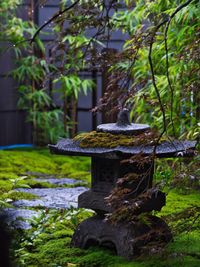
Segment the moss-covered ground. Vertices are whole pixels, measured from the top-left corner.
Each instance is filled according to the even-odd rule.
[[[76,185],[89,185],[90,181],[90,159],[81,157],[66,157],[53,155],[49,153],[48,149],[32,149],[28,150],[22,150],[0,151],[0,200],[3,200],[9,198],[14,200],[19,199],[30,199],[35,197],[32,195],[19,192],[10,191],[17,188],[28,187],[35,188],[50,187],[54,187],[56,186],[47,182],[39,181],[35,181],[34,178],[43,177],[47,178],[51,176],[59,178],[60,177],[68,177],[82,180],[84,182]]]
[[[25,267],[23,266],[34,267],[42,266],[45,267],[71,266],[86,267],[161,267],[200,267],[200,198],[198,190],[184,190],[167,187],[167,205],[156,215],[164,218],[172,229],[174,239],[164,249],[158,248],[132,261],[127,261],[115,255],[106,249],[93,247],[87,250],[83,250],[70,247],[70,243],[74,230],[80,221],[92,215],[90,211],[74,209],[64,211],[46,210],[42,212],[40,217],[32,219],[32,228],[23,232],[15,232],[15,238],[13,238],[13,246],[12,253],[14,266]],[[74,177],[89,180],[90,161],[86,158],[74,157],[69,157],[50,155],[46,149],[31,151],[0,151],[0,167],[1,171],[0,180],[1,196],[3,195],[10,199],[30,198],[35,196],[18,195],[14,193],[13,189],[28,184],[31,186],[30,180],[43,174],[54,175],[58,177]],[[29,176],[24,181],[23,176]],[[162,172],[162,179],[166,175]]]
[[[78,223],[92,214],[87,211],[82,210],[60,211],[49,211],[43,213],[40,218],[33,220],[33,228],[27,232],[21,241],[19,247],[16,251],[15,258],[17,255],[19,266],[30,266],[34,267],[41,266],[47,266],[51,267],[58,266],[100,267],[171,267],[200,267],[200,218],[196,218],[200,211],[199,204],[199,196],[197,191],[190,195],[182,195],[175,191],[171,191],[168,195],[167,204],[164,210],[156,215],[161,216],[169,223],[175,238],[163,249],[159,249],[151,252],[150,255],[141,256],[133,261],[127,261],[115,255],[111,252],[107,250],[94,247],[87,250],[83,250],[70,247],[70,243],[73,232]]]

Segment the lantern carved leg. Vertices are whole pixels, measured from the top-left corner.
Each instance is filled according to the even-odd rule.
[[[77,228],[73,236],[71,245],[75,247],[84,248],[88,248],[92,246],[96,245],[113,249],[116,253],[118,255],[126,258],[131,259],[135,256],[140,254],[140,251],[145,245],[155,241],[162,242],[167,242],[171,240],[172,236],[168,226],[163,220],[155,216],[149,216],[147,223],[140,221],[133,223],[111,225],[107,220],[106,222],[103,216],[97,215],[83,221]]]

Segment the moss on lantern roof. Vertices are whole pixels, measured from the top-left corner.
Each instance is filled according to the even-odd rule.
[[[82,148],[114,148],[118,146],[127,146],[148,145],[152,145],[156,144],[159,134],[154,130],[150,130],[136,136],[132,135],[115,134],[100,132],[94,131],[87,133],[82,133],[78,135],[74,138],[75,141],[79,141],[79,146]]]

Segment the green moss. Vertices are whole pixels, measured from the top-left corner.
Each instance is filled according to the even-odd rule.
[[[86,171],[86,172],[90,170],[90,160],[86,158],[76,157],[73,158],[69,156],[59,156],[50,154],[47,149],[42,151],[38,150],[32,151],[0,151],[0,164],[1,174],[0,178],[13,178],[19,175],[30,173],[36,173],[56,175],[62,174],[63,175],[67,175],[71,172],[77,170],[77,165],[79,171]]]
[[[80,254],[80,250],[76,249],[70,250],[69,245],[70,239],[68,238],[60,238],[62,239],[57,239],[45,242],[43,245],[39,245],[33,252],[34,253],[24,255],[23,260],[24,261],[26,265],[23,266],[36,266],[34,267],[43,266],[62,266],[67,263],[69,258],[70,252],[71,250],[71,257],[75,257],[75,256]]]
[[[90,184],[91,179],[91,175],[90,171],[91,167],[91,162],[90,158],[73,157],[73,158],[70,159],[70,158],[61,165],[60,164],[59,172],[61,177],[63,177],[65,175],[68,177],[76,179],[82,180]]]
[[[90,159],[86,158],[79,157],[61,156],[53,155],[46,149],[35,149],[37,150],[19,151],[0,151],[0,192],[7,192],[13,188],[12,184],[14,183],[9,180],[14,179],[21,177],[19,176],[27,175],[29,178],[40,177],[44,174],[51,175],[57,177],[70,177],[85,180],[83,181],[90,182]],[[27,179],[23,182],[33,187],[55,187],[52,184],[44,182],[37,182],[32,179]]]
[[[176,190],[170,190],[167,196],[166,206],[164,206],[159,214],[161,215],[159,216],[164,216],[172,214],[176,214],[190,207],[197,206],[195,207],[199,207],[200,205],[200,200],[199,193],[194,191],[193,193],[187,194],[182,194],[180,191]]]
[[[56,166],[52,160],[45,156],[41,155],[39,155],[39,153],[32,151],[27,152],[25,151],[21,152],[15,151],[0,151],[0,166],[1,170],[5,172],[7,170],[16,174],[22,174],[28,172],[38,172],[50,174],[53,172],[54,174],[56,171]]]
[[[111,252],[101,248],[91,248],[87,250],[83,250],[70,247],[70,243],[73,232],[79,222],[92,215],[86,211],[80,210],[63,211],[64,213],[57,214],[57,212],[44,215],[41,221],[34,225],[33,229],[29,230],[28,235],[24,240],[32,240],[31,246],[29,242],[24,244],[22,243],[18,253],[18,258],[25,263],[17,266],[45,266],[49,267],[62,266],[67,266],[67,262],[75,264],[79,267],[152,267],[177,267],[181,266],[186,267],[200,267],[200,254],[199,256],[200,247],[199,240],[200,236],[199,227],[200,223],[199,220],[194,221],[197,214],[199,203],[200,202],[198,192],[194,192],[190,195],[183,195],[178,191],[173,190],[168,193],[167,200],[167,205],[158,215],[163,217],[170,222],[170,226],[175,230],[181,229],[174,232],[174,240],[168,244],[163,252],[156,254],[143,256],[132,261],[128,261],[122,258],[116,256]],[[182,227],[185,222],[184,227]]]
[[[41,188],[53,188],[58,186],[47,182],[39,181],[34,180],[35,177],[43,177],[47,178],[51,176],[60,177],[67,177],[79,179],[84,181],[78,184],[74,185],[64,185],[61,187],[72,187],[82,185],[89,185],[90,181],[90,159],[86,158],[78,157],[59,156],[50,154],[49,149],[40,149],[30,150],[27,151],[23,150],[0,151],[0,201],[3,201],[1,205],[7,205],[7,199],[12,199],[13,201],[21,199],[32,199],[35,197],[31,194],[27,193],[18,193],[20,192],[13,193],[13,189],[22,187]],[[23,178],[23,176],[27,176],[27,178]]]
[[[3,180],[0,179],[0,195],[11,190],[13,186],[11,181]]]
[[[35,218],[35,221],[31,222],[33,227],[25,233],[26,238],[22,237],[22,243],[20,244],[21,248],[16,253],[19,261],[15,264],[18,266],[59,266],[57,265],[65,266],[67,262],[71,262],[71,260],[81,255],[87,254],[87,251],[82,250],[70,247],[71,238],[75,228],[82,220],[92,215],[90,212],[83,210],[75,210],[74,209],[67,211],[54,211],[52,210],[46,213],[42,213],[41,218]],[[24,264],[20,264],[23,260]],[[27,242],[26,240],[32,240]]]
[[[98,147],[113,148],[119,146],[130,146],[141,145],[141,144],[145,145],[151,143],[152,145],[157,142],[156,141],[158,137],[158,135],[155,131],[151,130],[136,136],[130,135],[115,134],[99,132],[94,131],[87,133],[82,133],[75,137],[74,140],[79,142],[80,147],[85,148],[91,147],[94,148]]]
[[[71,236],[79,222],[92,215],[87,211],[78,210],[64,211],[59,213],[58,211],[46,213],[39,219],[35,218],[32,229],[25,232],[24,236],[20,235],[21,240],[16,251],[15,257],[18,263],[13,266],[25,267],[24,266],[34,267],[43,266],[48,267],[67,266],[67,263],[72,263],[80,267],[92,267],[96,266],[101,267],[175,267],[195,267],[200,266],[199,253],[200,249],[199,244],[199,220],[195,218],[199,211],[196,207],[200,206],[199,192],[189,192],[189,194],[184,194],[179,190],[170,190],[167,196],[167,204],[158,215],[163,217],[168,222],[174,233],[174,241],[169,243],[161,254],[157,254],[139,258],[130,262],[114,255],[110,252],[100,248],[91,248],[88,250],[83,250],[70,247]],[[0,180],[0,190],[1,196],[5,196],[9,198],[19,199],[23,198],[30,199],[36,197],[19,192],[15,193],[8,193],[13,187],[13,182],[9,179],[14,179],[28,173],[28,178],[21,182],[27,184],[33,187],[51,187],[55,186],[48,183],[34,181],[33,177],[40,177],[40,173],[54,175],[58,177],[73,177],[87,181],[90,180],[90,159],[86,158],[51,155],[47,149],[32,151],[0,151],[0,167],[1,171]]]
[[[31,200],[36,199],[39,197],[37,196],[36,195],[24,192],[12,191],[12,190],[7,193],[4,193],[1,198],[4,199],[12,199],[14,201],[18,200],[23,199]]]
[[[11,171],[10,172],[8,168],[4,168],[0,167],[1,172],[0,173],[0,179],[14,179],[18,176],[15,172]]]
[[[112,264],[114,264],[120,261],[120,258],[113,255],[110,251],[103,249],[96,248],[93,248],[89,249],[87,254],[82,256],[81,258],[73,259],[73,262],[78,264],[78,266],[83,267],[100,267],[115,266]],[[124,262],[126,261],[122,260],[123,263],[126,263]]]
[[[168,248],[170,252],[172,252],[174,251],[188,255],[192,254],[198,256],[199,260],[200,258],[200,229],[196,229],[198,230],[194,230],[186,232],[181,233],[174,238],[174,242],[171,242]],[[200,227],[199,224],[199,220],[198,223],[198,228]]]
[[[47,182],[41,181],[37,181],[33,179],[27,179],[26,181],[27,185],[28,185],[32,188],[53,188],[57,186],[55,185]]]

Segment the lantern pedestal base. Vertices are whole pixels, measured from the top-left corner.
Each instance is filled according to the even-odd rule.
[[[105,220],[105,217],[97,215],[83,221],[77,228],[72,238],[71,245],[75,247],[84,248],[86,249],[92,246],[96,245],[113,249],[117,255],[130,259],[140,254],[142,249],[155,241],[159,243],[167,243],[172,239],[172,235],[169,228],[165,222],[159,218],[155,216],[149,216],[145,223],[143,220],[131,223],[118,223],[114,225]]]

